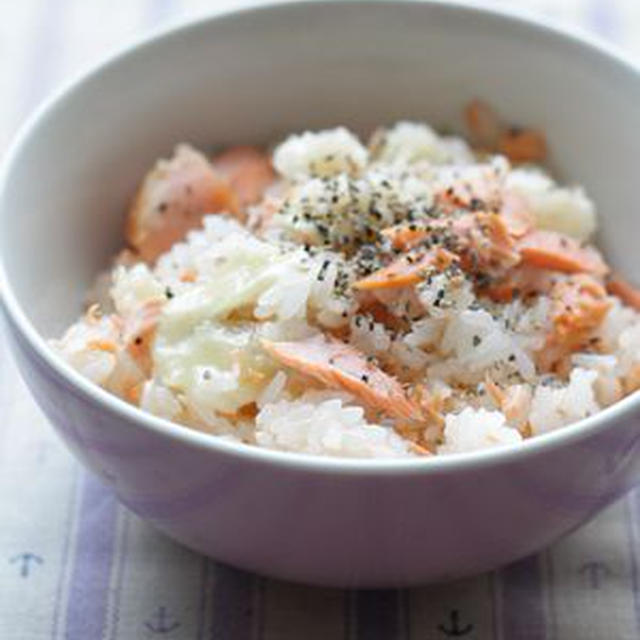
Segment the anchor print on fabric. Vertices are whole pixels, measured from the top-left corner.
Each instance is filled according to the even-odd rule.
[[[19,575],[23,578],[29,577],[33,564],[42,565],[44,561],[40,556],[26,551],[25,553],[19,554],[9,559],[9,563],[19,566]]]
[[[599,590],[605,578],[611,575],[611,571],[607,565],[598,561],[590,561],[585,563],[580,567],[578,572],[584,577],[587,585],[594,590]]]
[[[460,637],[469,634],[474,628],[472,624],[461,624],[459,611],[457,609],[453,609],[449,615],[449,620],[446,625],[444,624],[440,624],[436,627],[441,633],[448,637]]]
[[[149,620],[144,623],[145,627],[154,634],[169,634],[180,626],[180,622],[174,618],[167,612],[167,608],[164,606],[160,606],[154,613]]]

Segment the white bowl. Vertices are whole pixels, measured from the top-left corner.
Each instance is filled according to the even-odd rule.
[[[82,77],[42,108],[23,129],[6,157],[0,190],[0,230],[3,301],[15,355],[34,396],[73,453],[105,480],[131,509],[183,544],[242,568],[287,579],[338,586],[402,585],[447,579],[490,569],[535,551],[575,527],[626,490],[639,478],[640,397],[637,393],[590,419],[512,448],[426,460],[366,461],[315,458],[236,445],[183,428],[139,411],[81,378],[50,351],[45,338],[58,335],[79,313],[84,290],[122,242],[122,214],[137,182],[154,159],[185,139],[199,146],[271,141],[290,131],[341,124],[367,132],[378,124],[402,118],[424,119],[437,125],[455,127],[461,107],[473,95],[486,98],[511,120],[547,131],[555,164],[564,179],[585,184],[601,210],[601,244],[614,265],[633,277],[640,272],[637,169],[640,165],[640,73],[600,45],[521,18],[456,4],[393,2],[278,5],[204,19],[139,43]]]

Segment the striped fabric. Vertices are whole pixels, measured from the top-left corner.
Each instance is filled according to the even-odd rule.
[[[157,533],[114,501],[113,496],[73,461],[35,407],[0,340],[0,640],[132,640],[137,638],[267,640],[395,640],[452,638],[522,640],[630,640],[640,637],[640,491],[631,494],[587,525],[543,553],[496,572],[453,583],[410,590],[362,592],[307,588],[258,577],[220,565],[184,549]],[[165,22],[234,4],[233,0],[46,0],[0,0],[0,149],[4,149],[16,126],[39,100],[63,79],[136,34]],[[631,0],[520,0],[521,7],[580,25],[640,56],[640,1]]]

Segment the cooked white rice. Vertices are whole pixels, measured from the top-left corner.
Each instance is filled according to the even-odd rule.
[[[272,449],[331,456],[368,457],[413,457],[429,449],[436,454],[451,454],[513,444],[592,415],[640,385],[640,315],[615,297],[608,297],[610,307],[584,349],[573,349],[562,370],[544,371],[539,360],[551,330],[553,301],[543,294],[503,304],[485,298],[474,280],[461,271],[433,273],[415,286],[400,290],[378,289],[364,295],[353,294],[353,283],[361,276],[354,265],[368,264],[363,234],[379,239],[380,230],[408,220],[429,220],[438,194],[459,179],[491,181],[496,189],[509,189],[524,198],[539,229],[564,233],[584,243],[596,229],[595,207],[580,187],[560,187],[538,167],[511,167],[505,157],[477,158],[462,138],[441,137],[425,124],[402,122],[375,134],[368,148],[345,128],[291,136],[275,149],[272,162],[281,179],[277,214],[254,234],[231,216],[218,213],[204,217],[202,226],[160,256],[153,266],[127,259],[111,271],[108,300],[102,275],[98,308],[94,307],[53,344],[70,365],[95,382],[152,414],[216,435]],[[407,425],[375,412],[347,389],[333,389],[274,359],[263,348],[264,342],[293,343],[331,332],[405,385],[412,385],[429,400],[430,419],[422,425]],[[374,315],[369,309],[383,309],[390,322]],[[149,331],[145,318],[156,309]]]

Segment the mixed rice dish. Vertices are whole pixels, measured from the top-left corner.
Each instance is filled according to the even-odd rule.
[[[588,417],[640,388],[640,292],[612,271],[591,241],[597,225],[595,206],[580,186],[560,187],[542,167],[548,151],[544,136],[533,130],[504,127],[492,110],[477,100],[465,109],[470,139],[438,135],[426,124],[403,122],[375,131],[366,145],[344,127],[291,136],[270,151],[237,146],[210,158],[188,145],[179,145],[169,159],[159,160],[145,177],[126,217],[126,247],[90,292],[86,313],[53,346],[82,375],[133,405],[167,420],[220,437],[282,451],[353,457],[427,457],[513,444]]]

